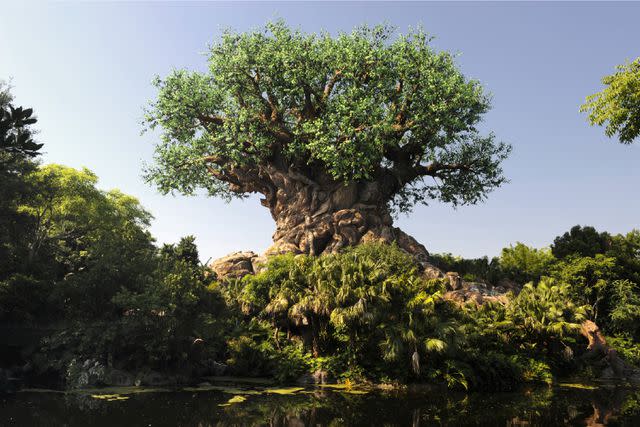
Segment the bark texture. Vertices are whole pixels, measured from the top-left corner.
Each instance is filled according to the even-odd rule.
[[[263,194],[261,204],[269,209],[276,224],[276,230],[273,236],[273,244],[265,254],[291,253],[317,255],[335,252],[345,247],[367,242],[380,241],[388,243],[396,242],[400,248],[412,255],[426,268],[434,268],[428,264],[429,254],[425,247],[413,238],[394,226],[388,207],[388,202],[403,184],[400,179],[387,171],[381,172],[370,181],[344,183],[335,181],[319,167],[307,166],[298,168],[284,163],[281,159],[271,159],[256,167],[229,167],[225,160],[217,157],[209,159],[214,165],[209,167],[210,174],[228,183],[231,191],[240,193],[255,192]]]
[[[345,247],[373,241],[396,242],[401,248],[414,256],[421,262],[428,262],[428,253],[426,248],[410,236],[393,226],[393,221],[385,202],[381,198],[376,183],[368,183],[334,184],[328,187],[294,180],[289,177],[284,177],[273,198],[263,200],[263,205],[269,208],[276,223],[276,230],[273,236],[274,243],[266,253],[270,254],[289,252],[318,255],[325,253],[333,253]]]

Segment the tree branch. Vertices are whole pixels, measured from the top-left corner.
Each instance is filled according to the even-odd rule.
[[[324,103],[328,99],[331,94],[332,90],[342,74],[342,70],[336,70],[331,78],[330,78],[325,86],[323,93],[322,100]]]
[[[423,165],[417,165],[414,169],[417,176],[427,176],[438,177],[440,172],[447,171],[462,171],[469,172],[473,171],[472,164],[455,163],[453,164],[443,164],[435,162],[425,166]]]
[[[223,125],[225,121],[225,118],[220,116],[214,115],[199,114],[198,116],[198,120],[202,123],[208,123],[218,125]]]

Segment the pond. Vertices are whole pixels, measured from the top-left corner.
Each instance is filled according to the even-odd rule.
[[[621,387],[594,387],[575,384],[565,384],[551,388],[545,387],[523,389],[517,392],[499,393],[388,392],[335,388],[293,388],[275,389],[216,386],[175,390],[139,388],[102,389],[68,393],[40,390],[22,391],[14,395],[0,397],[0,426],[185,426],[370,426],[429,426],[433,425],[454,426],[500,426],[609,425],[640,426],[640,390]]]

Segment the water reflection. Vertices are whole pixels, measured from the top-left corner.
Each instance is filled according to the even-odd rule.
[[[88,394],[36,393],[22,393],[0,399],[0,425],[33,426],[199,426],[406,426],[464,426],[469,425],[488,426],[621,425],[640,426],[640,391],[618,387],[587,389],[558,387],[553,389],[539,388],[507,393],[474,393],[469,395],[450,393],[374,393],[359,395],[327,390],[308,390],[291,395],[261,394],[245,395],[245,401],[224,406],[233,395],[219,391],[199,392],[159,392],[128,395],[126,400],[109,401],[93,398]]]

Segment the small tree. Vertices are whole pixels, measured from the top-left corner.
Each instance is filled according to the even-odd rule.
[[[279,22],[268,24],[263,30],[239,34],[228,31],[210,48],[208,73],[179,70],[155,82],[160,92],[145,116],[150,129],[159,125],[164,131],[155,151],[155,164],[147,169],[146,176],[165,193],[176,190],[189,195],[202,188],[211,195],[229,198],[255,193],[263,194],[262,204],[269,209],[277,225],[271,252],[324,253],[369,240],[397,241],[403,250],[427,258],[425,247],[392,226],[392,212],[409,211],[413,205],[435,199],[455,205],[476,203],[484,199],[487,193],[505,182],[499,163],[507,157],[510,147],[478,132],[477,127],[490,104],[479,82],[465,78],[448,52],[434,52],[422,30],[394,38],[389,27],[359,27],[349,34],[304,34]]]

